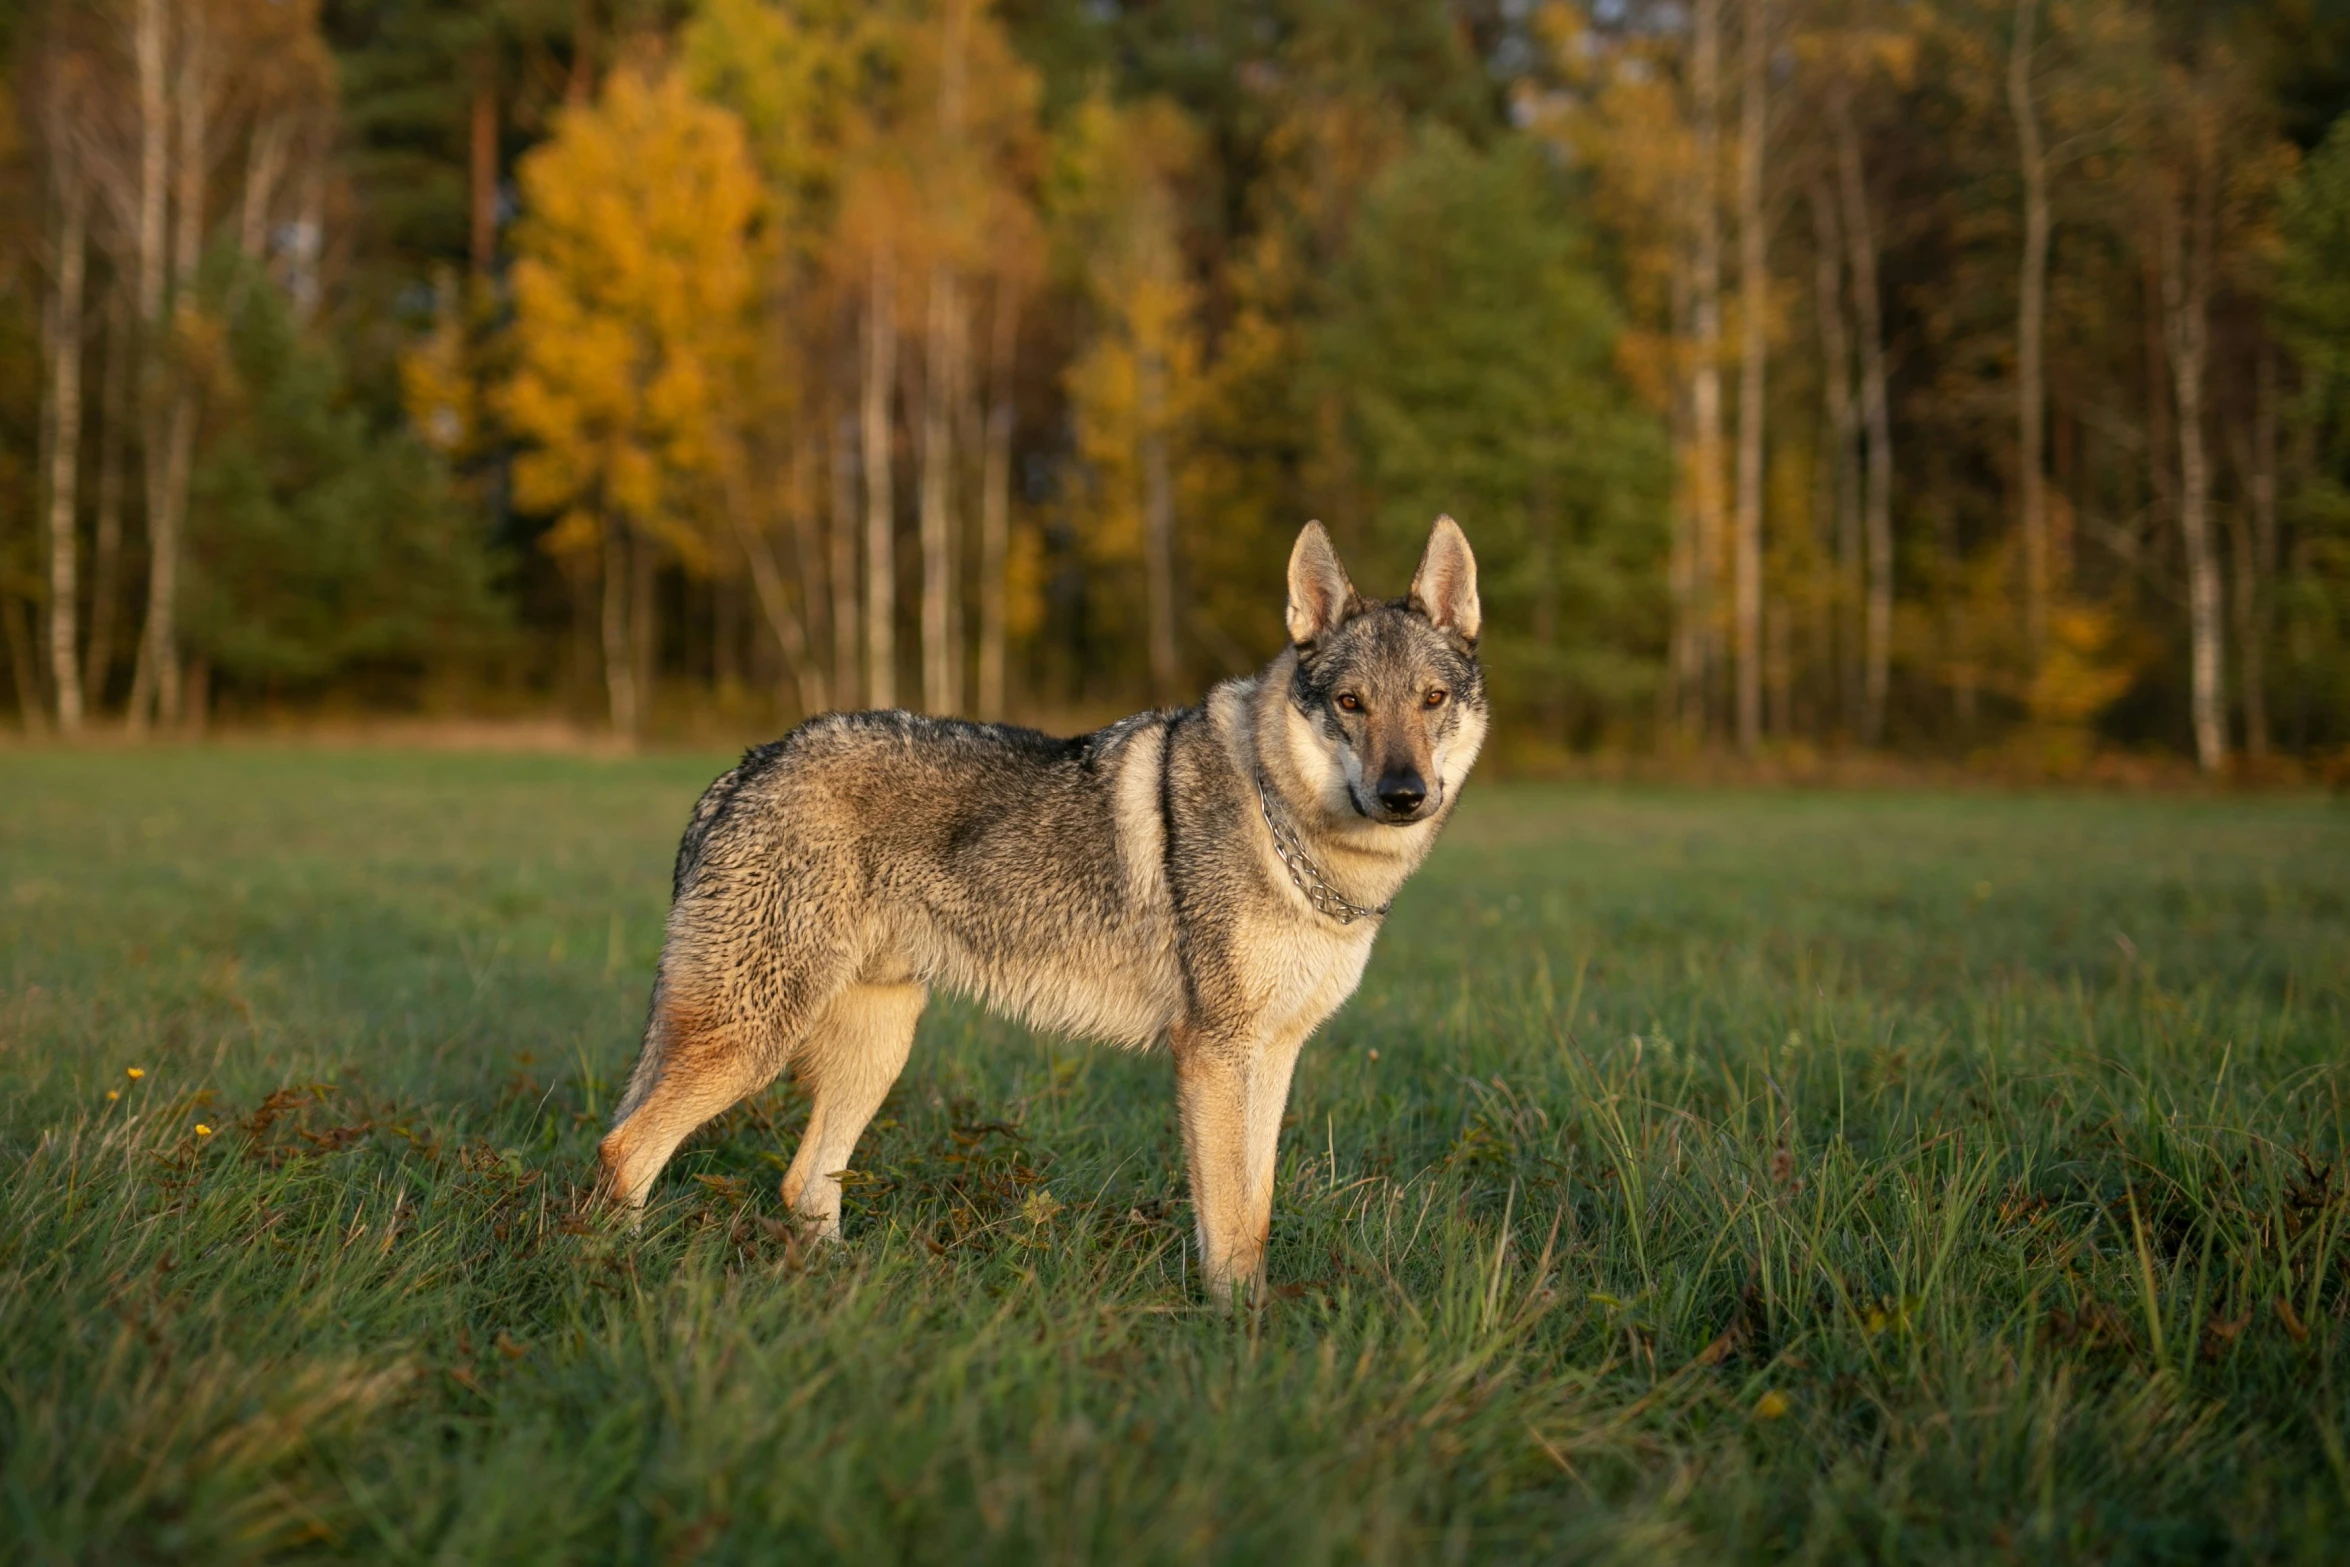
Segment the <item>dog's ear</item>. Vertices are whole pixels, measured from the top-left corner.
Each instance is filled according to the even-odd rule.
[[[1294,545],[1288,568],[1288,595],[1285,619],[1293,643],[1303,647],[1330,633],[1361,608],[1352,584],[1338,558],[1330,536],[1319,520],[1306,523]]]
[[[1451,631],[1472,644],[1477,640],[1481,622],[1475,559],[1461,527],[1448,515],[1440,515],[1435,521],[1410,588],[1408,608],[1424,616],[1439,630]]]

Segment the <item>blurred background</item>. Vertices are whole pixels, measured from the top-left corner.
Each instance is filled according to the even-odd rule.
[[[2157,0],[1000,0],[0,0],[0,708],[27,734],[165,733],[370,720],[551,725],[660,740],[758,737],[825,706],[897,705],[1066,726],[1181,699],[1279,647],[1282,565],[1298,524],[1324,518],[1366,591],[1399,592],[1434,513],[1455,513],[1479,550],[1504,760],[1535,768],[1575,756],[1905,758],[2067,776],[2114,764],[2293,779],[2350,755],[2350,121],[2350,6]]]

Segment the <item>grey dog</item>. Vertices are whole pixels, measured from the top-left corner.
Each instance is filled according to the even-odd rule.
[[[842,1171],[903,1065],[930,987],[956,990],[1036,1027],[1133,1047],[1170,1044],[1203,1273],[1215,1298],[1260,1281],[1278,1136],[1294,1063],[1305,1038],[1355,990],[1390,902],[1446,821],[1488,729],[1475,560],[1458,525],[1437,519],[1406,597],[1388,602],[1358,596],[1320,523],[1305,526],[1289,560],[1285,622],[1292,642],[1259,674],[1218,684],[1199,706],[1145,713],[1076,739],[892,711],[822,715],[750,753],[702,794],[683,837],[643,1045],[613,1128],[599,1146],[603,1190],[633,1210],[684,1137],[789,1067],[812,1097],[811,1121],[781,1186],[783,1200],[817,1234],[838,1235]]]

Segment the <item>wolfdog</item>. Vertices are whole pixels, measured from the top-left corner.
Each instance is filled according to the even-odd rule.
[[[789,1067],[812,1097],[811,1120],[780,1187],[784,1202],[816,1235],[838,1235],[844,1174],[858,1138],[904,1066],[930,988],[947,987],[1036,1027],[1133,1047],[1170,1045],[1203,1274],[1212,1297],[1260,1286],[1279,1131],[1295,1060],[1306,1037],[1355,990],[1390,902],[1451,813],[1488,729],[1475,560],[1458,524],[1438,517],[1404,599],[1358,597],[1322,525],[1306,524],[1290,553],[1285,620],[1292,643],[1258,674],[1217,684],[1199,706],[1141,714],[1079,739],[892,711],[821,715],[748,754],[699,798],[674,862],[673,898],[640,1055],[600,1156],[602,1191],[633,1210],[684,1137]]]

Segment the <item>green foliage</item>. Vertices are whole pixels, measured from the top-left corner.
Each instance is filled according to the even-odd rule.
[[[2304,378],[2305,413],[2324,434],[2329,461],[2350,458],[2350,116],[2336,122],[2325,140],[2288,182],[2280,203],[2279,302],[2282,327],[2288,336]]]
[[[1617,320],[1539,150],[1517,141],[1482,154],[1445,129],[1431,129],[1372,185],[1318,337],[1322,375],[1344,403],[1359,470],[1372,494],[1373,552],[1384,575],[1406,576],[1431,518],[1443,510],[1471,519],[1503,697],[1538,688],[1575,703],[1582,737],[1644,702],[1664,636],[1659,582],[1669,470],[1660,428],[1640,414],[1613,365]]]
[[[189,576],[182,608],[191,647],[210,660],[218,679],[273,696],[347,677],[401,677],[479,655],[503,620],[490,558],[473,518],[455,503],[437,459],[406,431],[376,429],[348,397],[334,341],[298,330],[282,293],[225,251],[213,256],[203,291],[229,322],[210,400],[213,425],[192,485]]]
[[[340,55],[340,93],[351,140],[350,162],[368,195],[363,214],[371,251],[393,253],[412,266],[431,258],[461,259],[467,244],[468,115],[475,89],[495,64],[512,5],[495,0],[414,0],[394,4],[371,0],[344,0],[324,6],[322,23]]]
[[[2350,115],[2345,115],[2285,187],[2279,216],[2278,331],[2303,376],[2299,415],[2312,434],[2316,463],[2291,501],[2304,530],[2278,586],[2288,698],[2320,714],[2321,738],[2350,744],[2350,634]]]
[[[1278,1173],[1268,1304],[1234,1322],[1202,1310],[1189,1277],[1179,1143],[1164,1060],[1039,1042],[965,1007],[941,1006],[857,1160],[846,1246],[813,1254],[792,1244],[773,1187],[806,1105],[780,1089],[725,1117],[685,1149],[636,1235],[575,1222],[573,1205],[640,1028],[676,829],[718,757],[610,761],[175,750],[137,757],[0,752],[0,1027],[13,1078],[0,1112],[0,1556],[29,1562],[165,1559],[1200,1561],[2328,1561],[2344,1536],[2350,1228],[2343,1111],[2350,828],[2325,801],[1673,794],[1476,786],[1345,1008],[1303,1058]]]

